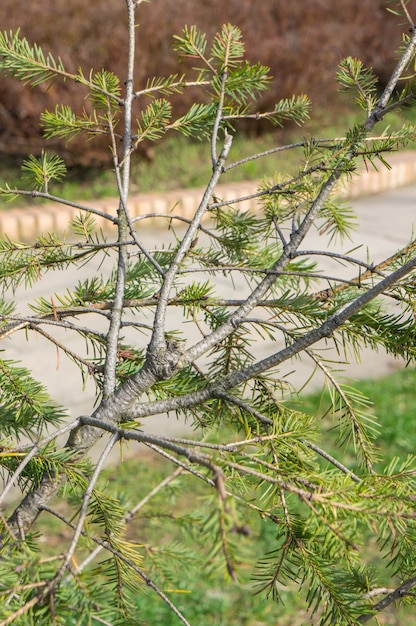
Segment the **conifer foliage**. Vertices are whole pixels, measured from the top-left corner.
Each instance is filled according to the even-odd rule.
[[[416,35],[411,2],[389,3],[389,9],[407,23],[401,50],[387,86],[380,93],[375,74],[354,57],[342,60],[336,80],[362,110],[362,120],[338,139],[309,138],[243,159],[272,158],[274,153],[302,149],[298,169],[262,182],[257,192],[258,212],[242,210],[243,197],[223,201],[215,187],[240,162],[233,160],[233,138],[239,119],[266,119],[273,125],[302,124],[310,117],[310,102],[304,94],[280,100],[267,112],[258,113],[255,101],[271,81],[267,67],[245,60],[241,31],[226,23],[211,42],[195,27],[185,26],[173,43],[177,54],[193,61],[189,75],[151,76],[145,85],[133,84],[134,66],[141,61],[136,44],[142,1],[126,0],[128,49],[125,76],[116,76],[107,70],[73,73],[51,52],[29,43],[18,31],[0,34],[0,70],[31,86],[63,80],[80,85],[80,99],[88,92],[89,105],[81,116],[63,104],[41,115],[46,147],[39,158],[29,154],[23,165],[25,188],[0,187],[3,199],[26,195],[66,203],[53,195],[54,183],[67,175],[63,158],[47,150],[47,138],[106,137],[119,194],[117,216],[81,204],[68,237],[45,233],[30,245],[5,237],[0,243],[2,297],[0,304],[1,465],[4,483],[1,501],[0,624],[140,624],[141,593],[150,593],[167,605],[179,623],[190,623],[168,588],[184,583],[192,589],[192,568],[220,567],[233,585],[249,572],[252,589],[280,603],[284,588],[300,588],[314,624],[363,624],[396,600],[412,601],[411,589],[416,585],[415,458],[398,459],[386,465],[377,453],[377,424],[369,408],[369,400],[337,379],[338,364],[328,357],[327,347],[334,346],[342,362],[369,346],[413,361],[415,357],[414,290],[416,259],[414,239],[377,266],[345,252],[333,253],[342,268],[338,277],[319,269],[329,239],[338,238],[341,251],[352,226],[351,211],[336,199],[339,186],[363,161],[369,166],[385,167],[387,154],[415,140],[415,129],[408,125],[393,133],[372,131],[385,117],[415,102],[416,86],[411,79],[402,90],[399,81],[414,70]],[[170,132],[205,141],[213,172],[190,220],[174,212],[158,217],[161,227],[173,232],[172,245],[147,249],[142,240],[142,223],[129,213],[130,159],[143,141],[157,142]],[[40,334],[78,365],[81,378],[65,382],[76,395],[87,378],[95,380],[97,397],[90,414],[67,420],[66,407],[58,406],[25,365],[6,355],[14,337],[24,333],[29,341]],[[330,450],[318,416],[295,411],[289,401],[293,389],[280,372],[281,365],[300,356],[310,360],[325,374],[333,405],[333,439]],[[139,471],[131,478],[148,491],[132,503],[102,482],[103,465],[112,447],[128,443],[140,459],[147,447],[164,460],[171,473],[153,484],[143,485]],[[114,269],[109,276],[92,269],[89,277],[63,293],[47,294],[31,302],[31,314],[21,314],[12,294],[23,283],[28,290],[48,272],[88,265],[94,259],[114,258]],[[141,514],[139,529],[165,517],[197,535],[205,561],[160,534],[141,544],[131,541],[132,528]],[[185,419],[194,430],[187,439],[142,430],[158,414]],[[270,549],[254,563],[245,563],[244,542],[256,540],[249,527],[271,533]],[[370,542],[390,568],[389,590],[382,589],[366,548]],[[198,87],[201,95],[183,116],[175,117],[169,98]],[[83,349],[75,353],[53,335],[60,327],[83,338]],[[170,512],[150,508],[153,496],[169,492]],[[193,502],[189,515],[175,517],[175,496]],[[115,236],[104,236],[95,222],[98,217],[114,225]],[[89,460],[88,452],[100,438],[106,443],[97,460]],[[308,236],[315,228],[321,233],[320,249],[308,248]],[[8,494],[16,484],[22,496],[11,511]],[[244,278],[245,290],[234,292],[235,277]],[[259,345],[268,345],[268,356],[257,356]],[[59,551],[52,551],[54,535],[60,536]]]

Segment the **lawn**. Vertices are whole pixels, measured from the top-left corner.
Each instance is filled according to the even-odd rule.
[[[214,554],[204,538],[210,526],[217,522],[215,500],[205,486],[183,473],[147,503],[130,524],[129,538],[143,546],[145,570],[184,614],[192,626],[224,626],[234,624],[241,626],[298,626],[318,623],[317,618],[307,613],[302,595],[293,588],[282,589],[283,604],[278,604],[264,593],[256,594],[259,588],[252,582],[257,559],[273,549],[276,543],[274,527],[263,523],[256,515],[247,514],[244,532],[235,534],[231,541],[238,567],[238,582],[230,581],[225,572],[225,565],[220,555]],[[379,433],[378,442],[381,454],[387,463],[396,455],[402,458],[414,453],[416,445],[415,416],[416,399],[415,370],[409,369],[375,381],[360,381],[355,385],[362,393],[371,397],[374,403],[370,410],[379,420]],[[115,487],[124,503],[132,506],[145,496],[151,483],[155,485],[175,469],[152,453],[143,449],[115,470],[107,470],[103,480]],[[143,593],[136,597],[139,624],[176,626],[180,621],[153,592],[143,585]],[[297,407],[316,416],[322,426],[323,437],[328,439],[330,450],[333,443],[333,421],[327,410],[329,398],[326,393],[302,397],[296,403]],[[393,606],[381,614],[379,624],[416,626],[415,606],[398,609]],[[162,565],[163,556],[168,554],[172,557],[169,567]],[[372,548],[370,543],[366,548],[368,560],[372,560]],[[197,566],[190,564],[196,556]],[[381,564],[374,561],[375,568]]]
[[[143,159],[139,155],[133,156],[130,193],[163,192],[178,189],[204,186],[211,175],[210,147],[208,142],[203,142],[176,135],[170,135],[152,148],[150,159]],[[361,117],[354,117],[345,108],[345,101],[340,109],[329,112],[315,111],[312,119],[300,129],[296,127],[285,130],[271,128],[270,132],[250,135],[236,132],[228,164],[235,163],[248,156],[303,140],[309,137],[322,138],[342,136],[350,126],[360,121]],[[76,167],[69,170],[66,177],[62,183],[53,185],[52,193],[71,201],[89,200],[117,196],[116,183],[109,154],[109,162],[107,167],[99,168],[86,168]],[[268,157],[251,160],[227,171],[221,182],[236,182],[271,178],[277,172],[283,174],[296,171],[302,165],[303,155],[302,147],[289,150],[285,150]],[[0,186],[7,184],[12,188],[26,188],[18,160],[12,162],[3,158],[1,161]],[[397,130],[403,122],[414,123],[414,115],[412,111],[407,111],[405,120],[396,119],[388,120],[388,132]],[[0,208],[5,209],[34,202],[31,198],[18,197],[12,203],[4,202],[0,204]]]

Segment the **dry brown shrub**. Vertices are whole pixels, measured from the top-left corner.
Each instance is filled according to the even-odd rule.
[[[249,59],[269,65],[274,78],[271,89],[259,103],[264,111],[280,98],[307,92],[317,107],[333,108],[337,89],[334,79],[337,65],[345,55],[357,56],[373,67],[383,83],[394,64],[393,49],[400,45],[402,27],[398,25],[399,19],[387,13],[384,0],[317,0],[313,2],[273,0],[212,0],[205,2],[190,0],[155,0],[139,7],[138,20],[144,26],[139,32],[137,80],[143,82],[149,76],[167,75],[178,71],[177,61],[172,51],[172,36],[183,28],[184,24],[195,24],[211,38],[223,23],[231,22],[242,29]],[[7,30],[21,28],[21,33],[30,40],[60,56],[68,69],[75,72],[79,65],[85,70],[106,68],[123,77],[126,47],[125,34],[126,11],[124,0],[107,0],[103,2],[87,2],[83,0],[41,0],[29,3],[25,0],[2,0],[3,28]],[[80,99],[78,86],[65,81],[31,89],[3,76],[0,83],[0,154],[19,156],[39,152],[42,142],[38,124],[40,113],[46,109],[53,110],[57,103],[69,104],[78,114],[87,104]],[[97,164],[108,158],[105,140],[90,142],[75,140],[66,145],[61,142],[50,142],[50,146],[59,151],[72,164]],[[195,95],[191,93],[174,99],[176,111],[182,114]]]

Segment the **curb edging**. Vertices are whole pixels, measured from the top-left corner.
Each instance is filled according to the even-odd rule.
[[[63,233],[68,227],[72,218],[79,213],[79,209],[65,205],[50,203],[0,211],[0,236],[6,236],[13,240],[30,241],[42,233],[52,232]],[[409,151],[389,156],[390,170],[383,166],[381,170],[371,169],[363,169],[351,177],[340,189],[340,195],[345,198],[352,199],[376,194],[412,184],[416,181],[416,151]],[[137,218],[156,213],[169,214],[175,206],[175,213],[187,218],[191,218],[200,201],[204,187],[160,193],[132,194],[129,198],[129,207],[131,218]],[[231,200],[252,195],[257,191],[260,180],[218,185],[215,193],[224,200]],[[113,198],[97,200],[93,205],[90,201],[82,204],[87,207],[96,208],[112,215],[116,215],[118,200]],[[247,198],[238,204],[243,210],[254,209],[257,203],[256,198]],[[107,231],[111,228],[110,221],[95,215],[97,226]],[[150,218],[145,222],[154,224],[156,218]]]

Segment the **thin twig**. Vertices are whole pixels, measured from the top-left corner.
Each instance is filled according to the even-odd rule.
[[[416,585],[416,577],[410,577],[395,589],[389,593],[386,597],[379,601],[378,603],[371,607],[371,612],[362,615],[358,617],[357,621],[360,623],[365,623],[371,620],[376,614],[380,612],[386,608],[391,604],[401,599],[407,595]]]
[[[163,85],[158,85],[139,90],[134,93],[134,97],[137,98],[143,95],[147,95],[159,91],[163,93],[166,89],[179,89],[193,87],[201,87],[210,85],[211,81],[207,80],[193,81],[188,81],[184,79],[170,83],[169,83],[167,87]]]
[[[87,515],[89,502],[93,494],[94,487],[98,479],[105,461],[119,437],[118,433],[115,433],[109,440],[102,453],[86,488],[83,498],[77,523],[75,529],[73,537],[65,555],[64,561],[53,579],[55,584],[61,579],[67,568],[71,560],[83,530],[86,516]]]
[[[400,3],[404,14],[409,23],[411,31],[413,31],[415,27],[414,21],[413,20],[407,8],[405,0],[400,0]]]
[[[307,440],[304,440],[305,445],[319,454],[323,458],[339,469],[348,476],[350,476],[353,481],[357,483],[361,482],[361,480],[355,473],[332,456],[328,453],[319,447],[315,444]]]
[[[148,502],[154,496],[183,472],[183,468],[179,467],[173,472],[159,483],[141,500],[124,516],[124,522],[129,523],[139,510],[145,506]],[[97,547],[90,553],[86,559],[76,567],[75,572],[79,573],[85,569],[98,555],[102,551],[103,547],[102,545],[97,545]]]
[[[154,330],[149,347],[149,353],[153,353],[165,348],[165,324],[167,307],[170,294],[173,284],[181,263],[190,249],[200,225],[201,220],[207,209],[210,200],[219,179],[222,173],[222,169],[231,147],[232,137],[228,134],[224,141],[224,145],[209,183],[206,188],[198,208],[183,238],[164,278],[154,319]]]
[[[226,57],[225,66],[221,78],[221,86],[220,97],[218,105],[215,119],[212,132],[211,139],[211,157],[213,172],[217,165],[217,152],[216,145],[218,138],[218,133],[220,125],[222,120],[225,92],[226,83],[228,75],[228,72],[226,67],[227,63],[227,59]],[[227,52],[229,47],[229,40],[227,46]]]
[[[113,146],[112,154],[119,196],[118,221],[118,241],[125,241],[128,235],[127,212],[127,205],[130,177],[131,135],[133,91],[133,83],[135,59],[135,3],[131,0],[127,0],[128,28],[128,51],[127,62],[126,91],[124,101],[124,124],[123,135],[124,149],[122,165],[120,165],[117,152],[112,121],[112,115],[110,106],[108,106],[108,118]],[[110,323],[107,338],[107,350],[104,369],[103,396],[104,400],[112,394],[116,386],[116,374],[118,345],[125,289],[125,283],[128,259],[126,247],[122,246],[118,251],[118,257],[114,298]]]
[[[90,374],[94,373],[95,365],[90,361],[83,358],[70,349],[63,343],[58,340],[48,333],[37,324],[32,329],[51,343],[59,350],[63,351],[67,357],[71,358],[74,362],[83,366],[87,369]]]
[[[107,550],[119,559],[128,565],[131,569],[137,573],[146,584],[149,587],[161,598],[186,626],[190,626],[189,622],[184,617],[177,608],[156,584],[138,566],[121,552],[112,546],[108,541],[92,536],[89,533],[88,538],[98,545],[103,549]],[[59,513],[44,504],[41,509],[52,514],[74,530],[76,529],[76,526]],[[86,531],[82,529],[81,535],[86,536]],[[0,626],[4,626],[2,622]]]
[[[281,152],[307,146],[312,143],[317,146],[328,144],[328,149],[338,143],[347,141],[345,135],[344,137],[324,138],[313,138],[281,146],[277,146],[262,152],[244,158],[235,162],[230,163],[223,168],[225,172],[236,167],[238,167],[248,162],[275,154]],[[370,142],[389,139],[389,135],[382,136],[375,136],[367,137],[362,140],[365,142]]]
[[[352,430],[354,434],[359,440],[361,452],[365,461],[368,470],[370,474],[374,473],[371,461],[367,453],[364,438],[359,421],[356,415],[353,407],[350,401],[340,385],[329,370],[320,359],[318,359],[310,350],[305,350],[305,353],[312,359],[325,375],[343,402],[349,416],[350,416],[352,423]]]
[[[383,270],[404,258],[416,250],[416,241],[414,240],[396,253],[376,265],[369,264],[365,272],[352,279],[351,282],[357,286],[361,286],[362,282],[372,277],[376,274],[380,276],[385,277]],[[318,299],[327,299],[331,296],[341,292],[345,290],[346,286],[338,285],[337,287],[333,287],[318,292],[313,296]],[[351,258],[351,262],[366,268],[367,264],[358,261]],[[297,255],[308,254],[324,254],[321,252],[315,253],[311,251],[300,252],[298,251]],[[330,256],[337,258],[337,253],[324,253]]]
[[[33,190],[29,191],[25,190],[12,189],[8,191],[9,196],[11,194],[33,198],[39,198],[46,199],[59,204],[78,209],[84,212],[93,214],[103,218],[117,225],[117,218],[114,216],[98,209],[88,206],[53,195],[52,194]]]

